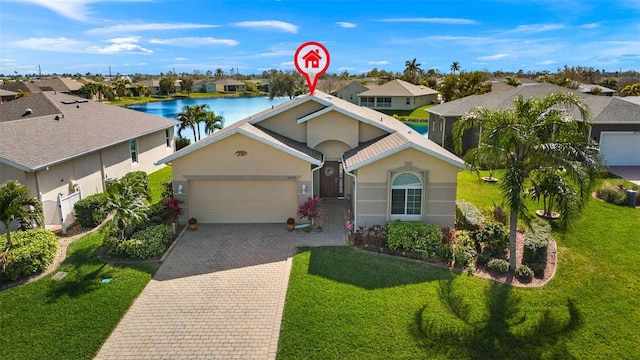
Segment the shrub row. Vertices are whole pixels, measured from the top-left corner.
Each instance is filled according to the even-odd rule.
[[[439,226],[432,224],[426,224],[419,222],[404,222],[397,220],[387,225],[387,246],[392,250],[402,249],[406,250],[419,252],[428,254],[428,256],[433,256],[442,243],[443,236]]]
[[[541,221],[534,221],[531,225],[531,231],[527,231],[525,235],[523,255],[523,264],[540,264],[544,265],[546,263],[548,243],[550,238],[551,227],[547,222]]]
[[[471,203],[464,201],[456,201],[456,228],[465,230],[476,231],[485,221],[483,214]]]
[[[74,208],[76,221],[77,219],[81,226],[88,228],[92,228],[98,225],[104,221],[108,214],[108,210],[107,206],[108,202],[108,195],[104,192],[99,194],[91,195],[75,203]]]
[[[607,202],[622,206],[628,206],[628,196],[626,191],[628,190],[623,184],[619,183],[604,182],[603,184],[599,186],[596,192],[596,196],[601,199]],[[636,205],[640,204],[640,196],[638,196],[636,200]],[[630,190],[638,190],[638,186],[632,186]]]
[[[143,230],[137,232],[133,234],[131,240],[120,240],[114,236],[110,236],[105,239],[104,244],[112,254],[138,259],[150,259],[162,255],[165,251],[169,242],[173,236],[172,229],[168,226],[163,224],[161,225],[151,226]]]
[[[12,248],[8,251],[5,270],[2,274],[2,278],[10,281],[14,281],[20,277],[30,275],[44,271],[51,264],[54,259],[59,247],[58,239],[55,234],[47,230],[41,229],[35,229],[24,231],[12,232]],[[7,240],[6,234],[0,236],[0,248],[5,249]]]

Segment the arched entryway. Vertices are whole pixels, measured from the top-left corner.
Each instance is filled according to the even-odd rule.
[[[345,191],[345,178],[341,161],[342,154],[350,149],[349,145],[343,142],[335,140],[327,140],[317,145],[315,149],[323,153],[325,161],[324,166],[318,171],[319,181],[319,196],[322,198],[339,198],[344,197]]]

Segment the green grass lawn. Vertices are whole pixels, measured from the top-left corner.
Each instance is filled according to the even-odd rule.
[[[94,233],[78,240],[69,245],[66,261],[56,270],[67,272],[67,276],[61,280],[52,280],[52,274],[32,283],[13,288],[0,292],[0,337],[2,345],[0,349],[0,359],[92,359],[103,343],[144,287],[150,280],[158,265],[151,263],[111,265],[103,262],[97,257],[97,249],[102,243],[102,233]],[[106,284],[101,283],[104,278],[112,278],[111,282]]]
[[[552,233],[559,246],[559,265],[555,278],[542,288],[515,288],[413,261],[363,252],[349,247],[302,249],[294,258],[281,331],[278,359],[426,359],[441,359],[640,358],[640,274],[637,269],[640,258],[640,211],[604,203],[590,198],[582,216],[566,234]],[[472,202],[482,209],[502,200],[497,185],[477,181],[475,173],[460,172],[457,198]],[[529,210],[536,210],[532,202]]]
[[[161,200],[162,194],[164,188],[163,184],[168,181],[172,180],[172,166],[166,166],[158,170],[153,173],[149,174],[149,183],[148,187],[150,199],[150,203],[154,204]]]

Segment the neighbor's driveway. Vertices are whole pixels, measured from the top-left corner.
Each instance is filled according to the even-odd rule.
[[[287,232],[284,224],[252,224],[248,225],[200,225],[199,231],[187,231],[178,241],[163,264],[99,351],[96,359],[274,359],[276,354],[281,320],[293,254],[297,245],[343,245],[347,242],[342,225],[334,231],[330,230],[320,234],[312,233]]]
[[[620,177],[628,180],[636,184],[640,185],[640,166],[613,166],[608,168],[609,172]]]

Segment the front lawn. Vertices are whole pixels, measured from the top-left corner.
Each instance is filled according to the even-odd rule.
[[[106,264],[97,257],[97,248],[102,245],[103,234],[99,232],[84,237],[70,244],[65,261],[54,273],[34,282],[0,292],[0,336],[3,344],[0,348],[0,359],[92,359],[103,343],[142,290],[150,280],[158,265],[153,263],[123,264],[118,265]],[[59,270],[69,274],[61,280],[51,279]],[[112,279],[109,283],[101,283],[106,278]]]
[[[581,218],[567,234],[553,233],[559,247],[559,265],[555,278],[542,288],[515,288],[402,258],[395,258],[357,250],[349,247],[302,249],[294,258],[282,324],[278,354],[278,359],[387,359],[392,358],[421,359],[427,358],[442,359],[636,358],[640,358],[640,274],[637,269],[640,258],[640,211],[613,205],[590,199]],[[502,200],[496,185],[477,181],[475,173],[461,172],[459,176],[458,198],[470,201],[482,209]],[[535,211],[535,204],[531,203],[530,211]]]

